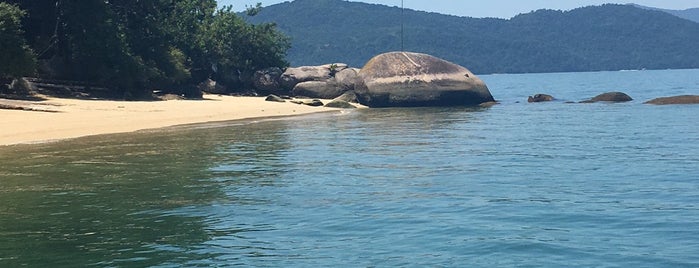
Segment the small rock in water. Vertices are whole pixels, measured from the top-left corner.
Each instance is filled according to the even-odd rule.
[[[555,100],[556,99],[552,96],[547,94],[536,94],[536,95],[528,97],[528,102],[531,103],[543,102],[547,102]]]
[[[663,105],[684,104],[699,104],[699,95],[683,95],[681,96],[677,96],[658,98],[645,102],[645,104]]]
[[[580,102],[582,103],[586,103],[605,102],[628,102],[634,100],[630,96],[622,92],[609,92],[607,93],[601,94],[591,99]]]

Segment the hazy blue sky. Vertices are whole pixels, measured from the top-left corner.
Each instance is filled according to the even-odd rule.
[[[525,13],[544,8],[562,10],[568,10],[583,6],[596,5],[607,3],[617,3],[621,4],[634,3],[647,6],[670,9],[680,9],[695,8],[699,7],[699,0],[628,0],[624,1],[604,0],[493,0],[404,0],[404,4],[406,8],[461,16],[482,17],[492,17],[509,18],[520,13]],[[291,0],[219,0],[219,5],[233,5],[236,10],[244,10],[246,5],[250,6],[260,2],[265,6],[288,1]],[[401,6],[401,0],[352,0],[358,2],[362,2],[382,4],[390,6]]]

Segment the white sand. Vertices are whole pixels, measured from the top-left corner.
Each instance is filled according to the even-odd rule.
[[[53,98],[30,107],[40,109],[58,111],[54,113],[33,111],[7,110],[0,109],[0,146],[5,145],[50,141],[104,134],[132,132],[142,130],[189,124],[270,117],[290,116],[321,112],[336,111],[337,109],[321,107],[313,107],[289,103],[266,102],[263,97],[238,97],[211,95],[204,95],[205,100],[184,100],[140,102],[62,99]]]

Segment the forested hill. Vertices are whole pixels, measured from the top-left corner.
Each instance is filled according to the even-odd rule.
[[[699,22],[699,8],[693,8],[681,10],[677,10],[663,9],[650,7],[639,5],[633,5],[640,8],[652,10],[661,11],[674,15],[678,17],[690,20],[697,22]]]
[[[280,30],[292,37],[292,47],[288,54],[288,59],[292,65],[312,65],[333,62],[343,62],[360,67],[373,56],[379,53],[401,49],[401,20],[404,21],[404,50],[432,54],[465,66],[477,73],[507,73],[593,71],[602,70],[699,68],[699,24],[662,12],[643,9],[628,5],[609,5],[586,7],[564,12],[560,11],[542,10],[520,15],[510,19],[482,19],[452,16],[405,9],[401,17],[401,8],[337,0],[298,0],[265,7],[259,15],[247,19],[253,23],[275,22]]]

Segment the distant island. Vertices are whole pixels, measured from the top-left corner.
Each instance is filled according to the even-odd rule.
[[[404,41],[406,50],[426,53],[449,60],[466,67],[479,74],[504,73],[567,72],[638,69],[670,69],[699,68],[699,23],[678,17],[665,12],[629,5],[606,5],[585,7],[567,11],[541,10],[507,19],[461,17],[417,11],[407,9],[402,13],[400,8],[381,5],[335,0],[296,0],[266,7],[256,16],[247,18],[252,23],[276,23],[277,27],[293,39],[287,58],[292,65],[316,65],[332,62],[341,62],[360,67],[373,56],[383,52],[400,50],[401,16],[405,30]]]

